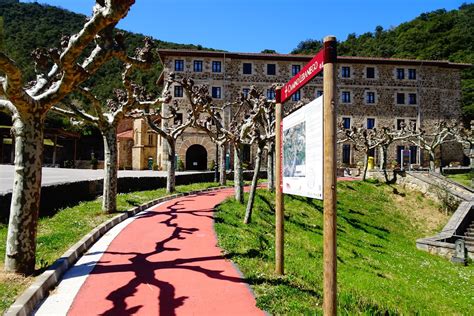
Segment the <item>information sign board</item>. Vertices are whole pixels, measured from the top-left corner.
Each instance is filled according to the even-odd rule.
[[[283,146],[282,150],[283,162],[283,168],[282,172],[283,176],[283,193],[294,194],[323,200],[323,97],[321,96],[314,100],[283,119]]]

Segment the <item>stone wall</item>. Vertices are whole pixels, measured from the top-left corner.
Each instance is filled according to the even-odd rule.
[[[103,179],[97,180],[82,181],[70,183],[43,186],[41,192],[40,216],[48,216],[52,215],[62,208],[75,205],[82,201],[92,200],[102,194],[103,184]],[[118,180],[118,193],[123,193],[135,191],[150,190],[166,187],[166,177],[120,177]],[[214,172],[203,173],[176,175],[176,184],[180,185],[203,182],[212,182],[214,179]],[[0,223],[7,223],[8,219],[11,200],[11,193],[0,195]]]
[[[119,163],[118,168],[121,169],[132,169],[132,157],[133,139],[119,139],[117,143],[118,149],[118,159]]]
[[[135,170],[140,170],[149,169],[148,162],[150,158],[153,160],[153,164],[157,164],[157,148],[158,136],[155,131],[150,130],[145,120],[146,119],[135,119],[133,126],[133,136],[132,159],[132,168]]]

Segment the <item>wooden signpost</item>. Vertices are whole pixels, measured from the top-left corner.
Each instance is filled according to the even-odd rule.
[[[282,161],[283,154],[282,141],[283,137],[282,132],[282,109],[283,103],[321,71],[323,71],[323,156],[324,165],[323,179],[323,199],[324,213],[323,236],[324,241],[323,266],[324,281],[323,300],[323,310],[325,315],[336,315],[337,282],[336,277],[336,204],[337,200],[336,191],[336,107],[335,99],[336,87],[336,67],[337,57],[336,48],[337,44],[335,36],[329,36],[324,39],[324,47],[307,65],[286,84],[281,88],[276,88],[276,118],[275,123],[276,139],[276,218],[275,249],[276,273],[280,275],[284,274],[284,212],[283,189],[283,170]]]

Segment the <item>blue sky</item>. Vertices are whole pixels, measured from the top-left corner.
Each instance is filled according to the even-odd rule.
[[[274,49],[280,53],[288,53],[297,46],[299,42],[310,38],[321,39],[327,35],[334,35],[340,40],[344,40],[349,33],[361,34],[375,29],[378,24],[387,29],[412,19],[421,13],[443,8],[450,10],[458,8],[461,4],[468,1],[446,0],[335,0],[329,1],[307,0],[136,0],[128,16],[120,22],[119,27],[129,31],[150,35],[160,40],[182,43],[199,44],[203,46],[230,51],[247,52],[259,52],[264,49]],[[21,2],[36,2],[59,6],[72,11],[89,15],[95,0],[25,0]]]

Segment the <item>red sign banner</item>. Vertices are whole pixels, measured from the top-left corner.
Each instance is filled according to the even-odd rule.
[[[324,48],[316,54],[316,55],[311,61],[287,83],[282,87],[281,92],[281,102],[283,103],[287,100],[304,85],[321,71],[323,70],[324,62]]]

